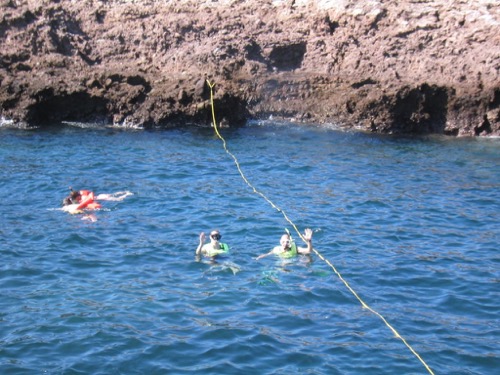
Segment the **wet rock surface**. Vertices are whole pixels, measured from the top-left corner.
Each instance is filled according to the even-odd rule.
[[[307,123],[332,123],[339,126],[381,133],[471,135],[500,135],[500,6],[494,0],[413,0],[391,1],[315,0],[251,1],[239,0],[154,0],[68,1],[0,0],[0,116],[32,127],[60,121],[96,121],[126,125],[167,126],[190,123],[209,126],[211,122],[209,80],[215,84],[215,101],[218,119],[229,126],[237,126],[252,118],[279,118]]]

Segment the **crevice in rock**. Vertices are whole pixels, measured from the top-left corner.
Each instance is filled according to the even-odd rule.
[[[36,103],[28,107],[27,119],[31,123],[42,125],[50,124],[55,122],[68,121],[93,121],[97,119],[106,118],[108,114],[107,107],[107,101],[102,98],[90,96],[88,93],[58,94],[54,94],[53,90],[49,89],[40,92],[36,98]]]
[[[376,83],[378,82],[370,78],[363,80],[355,83],[351,85],[351,87],[357,89],[366,85],[374,84],[378,84]]]
[[[266,62],[262,53],[262,50],[259,44],[252,40],[251,42],[244,47],[244,50],[246,54],[247,59],[263,63]]]
[[[295,43],[286,45],[282,45],[274,47],[269,55],[270,64],[272,68],[274,68],[279,71],[289,71],[297,69],[301,67],[304,56],[306,52],[306,48],[307,44],[304,42]]]
[[[340,26],[338,22],[336,21],[331,21],[329,15],[327,15],[324,20],[324,21],[328,28],[330,36],[331,35],[332,35],[339,26]]]
[[[433,133],[443,134],[446,124],[448,101],[448,93],[446,88],[424,84],[419,87],[411,89],[407,88],[402,90],[398,93],[397,98],[392,110],[393,123],[391,127],[391,131],[401,133],[412,133],[416,134]]]
[[[482,125],[474,127],[474,134],[477,136],[491,133],[491,125],[486,115],[485,115],[483,119]]]

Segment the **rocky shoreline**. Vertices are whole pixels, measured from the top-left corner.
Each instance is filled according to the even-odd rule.
[[[443,134],[457,136],[500,136],[500,7],[495,0],[405,0],[398,1],[310,0],[153,0],[67,1],[0,0],[1,13],[0,24],[0,116],[22,126],[36,126],[63,121],[88,121],[149,127],[191,123],[209,127],[211,120],[207,78],[215,84],[215,98],[218,116],[225,126],[238,126],[253,118],[276,117],[303,123],[326,123],[373,132],[397,134]]]

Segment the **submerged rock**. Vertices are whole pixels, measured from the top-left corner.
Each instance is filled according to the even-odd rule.
[[[205,79],[215,83],[215,103],[219,120],[231,126],[241,125],[250,118],[278,117],[299,122],[335,123],[339,126],[384,133],[434,133],[454,135],[500,135],[500,41],[499,37],[500,7],[495,0],[427,1],[281,0],[244,1],[240,0],[176,0],[49,1],[2,0],[0,26],[0,114],[3,118],[34,126],[63,121],[92,121],[138,125],[148,127],[192,123],[209,126],[211,122],[209,94]]]

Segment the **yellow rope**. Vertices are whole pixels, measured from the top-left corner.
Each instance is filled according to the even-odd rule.
[[[271,205],[275,209],[281,213],[285,219],[294,229],[300,238],[305,242],[305,240],[295,224],[291,221],[283,210],[277,206],[261,192],[254,187],[247,179],[241,169],[237,158],[228,150],[226,142],[219,132],[216,121],[214,105],[213,90],[214,85],[207,80],[207,83],[210,89],[210,97],[212,112],[213,127],[218,137],[223,143],[224,150],[232,157],[242,178],[249,187],[252,188],[253,192],[259,195]],[[363,308],[368,310],[380,318],[396,337],[400,339],[406,346],[419,360],[430,374],[434,375],[434,373],[422,358],[383,316],[366,304],[352,288],[330,261],[323,257],[317,250],[313,248],[313,252],[328,265],[329,265],[338,277],[361,304]]]

